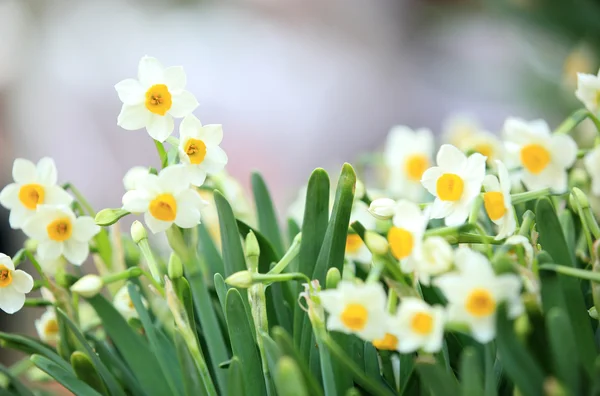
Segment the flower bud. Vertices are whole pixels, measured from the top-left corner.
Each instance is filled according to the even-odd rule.
[[[246,253],[246,257],[250,258],[251,257],[258,257],[260,254],[260,248],[255,234],[251,231],[247,234],[245,242]]]
[[[27,239],[24,244],[24,248],[29,251],[33,252],[37,250],[38,243],[40,243],[36,240],[32,239]]]
[[[386,238],[373,231],[367,230],[365,233],[365,243],[367,247],[374,255],[378,255],[382,256],[387,254],[389,248],[389,244]]]
[[[327,272],[326,277],[326,288],[328,289],[332,289],[336,288],[341,279],[341,274],[339,270],[335,267],[331,267]]]
[[[91,298],[98,294],[102,288],[104,283],[101,277],[94,274],[86,275],[73,284],[70,288],[71,292],[78,294],[86,298]]]
[[[131,213],[122,209],[112,209],[108,208],[102,210],[96,214],[95,219],[95,223],[100,226],[109,226],[117,222],[121,218]]]
[[[181,261],[178,255],[172,253],[169,260],[168,267],[168,274],[169,278],[173,280],[181,278],[183,275],[183,266]]]
[[[362,199],[364,196],[366,192],[366,190],[364,184],[358,179],[357,178],[355,185],[355,199]]]
[[[589,201],[587,197],[583,192],[583,191],[576,187],[572,189],[572,197],[574,196],[578,203],[578,206],[582,209],[586,209],[590,207]]]
[[[252,276],[251,272],[246,270],[247,271],[240,271],[233,274],[224,281],[231,286],[244,289],[252,286],[253,282]]]
[[[141,243],[139,242],[147,238],[147,233],[144,227],[141,222],[136,220],[137,221],[134,221],[131,227],[131,236],[133,240],[136,244]]]
[[[386,220],[391,218],[394,216],[396,208],[396,202],[389,198],[380,198],[371,202],[369,209],[369,213],[378,219],[382,220]]]

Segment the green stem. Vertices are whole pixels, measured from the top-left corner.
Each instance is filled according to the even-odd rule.
[[[267,355],[264,346],[262,334],[268,334],[269,332],[266,304],[265,285],[261,284],[257,284],[250,287],[248,296],[256,332],[256,339],[259,350],[266,388],[268,395],[275,395],[275,390],[273,387],[273,380],[268,365]]]
[[[272,275],[270,274],[261,274],[257,273],[251,275],[253,283],[258,283],[269,284],[275,282],[283,282],[293,280],[301,280],[307,282],[305,283],[310,283],[310,279],[303,273],[296,272],[294,273],[288,273]]]
[[[529,191],[521,193],[511,194],[511,201],[514,206],[515,205],[540,198],[545,196],[554,195],[563,195],[561,194],[552,194],[549,188],[533,191]]]
[[[156,148],[160,158],[161,162],[161,166],[164,170],[168,165],[168,156],[163,144],[163,143],[160,142],[156,140],[154,140]]]
[[[162,288],[163,281],[162,276],[165,275],[161,273],[158,263],[150,247],[149,243],[147,239],[143,239],[138,242],[138,246],[147,264],[151,274],[151,278],[154,280],[153,284],[157,284],[161,285],[161,290]]]
[[[556,272],[562,274],[582,279],[589,280],[595,282],[600,282],[600,273],[561,265],[553,264],[543,264],[538,268],[541,270],[548,270]]]
[[[481,195],[478,195],[472,205],[468,220],[468,224],[477,224],[477,221],[478,215],[480,211],[481,205],[483,201],[482,200]]]
[[[25,302],[25,306],[28,307],[40,307],[51,306],[54,304],[53,303],[47,300],[40,298],[27,298]]]
[[[88,214],[90,216],[95,219],[96,213],[93,208],[90,204],[83,196],[79,190],[71,183],[67,183],[63,185],[63,189],[68,190],[70,190],[77,200],[85,210]]]
[[[373,262],[372,266],[365,283],[376,283],[378,282],[383,271],[386,265],[385,258],[380,256],[373,256]]]
[[[535,215],[531,210],[527,210],[523,215],[522,217],[522,221],[518,234],[522,236],[528,237],[530,233],[535,219]]]
[[[300,251],[301,239],[301,233],[298,233],[294,239],[291,246],[285,254],[280,260],[267,274],[279,274],[286,269],[289,264],[297,257]]]
[[[54,292],[52,293],[54,294],[55,289],[53,284],[51,283],[49,279],[43,271],[39,262],[35,259],[33,255],[30,251],[26,250],[25,254],[36,270],[39,274],[42,279],[43,285],[45,287]]]
[[[554,134],[567,134],[576,126],[591,115],[586,109],[579,109],[575,111],[566,119],[555,129]]]

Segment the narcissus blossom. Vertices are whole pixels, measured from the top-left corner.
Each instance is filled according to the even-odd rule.
[[[424,285],[429,285],[431,277],[442,274],[450,270],[454,261],[454,252],[451,246],[443,237],[437,236],[431,236],[425,238],[422,243],[420,252],[412,256],[407,260],[403,262],[401,267],[403,272],[410,273],[414,272],[420,283]]]
[[[427,223],[427,218],[421,211],[418,205],[406,200],[401,200],[396,203],[393,220],[393,226],[388,230],[387,237],[392,255],[402,262],[406,259],[416,254],[420,253],[420,246]]]
[[[575,142],[568,134],[552,134],[547,123],[541,119],[528,122],[517,118],[508,118],[504,125],[504,133],[506,140],[506,148],[509,159],[523,167],[523,172],[521,178],[526,187],[530,190],[549,188],[556,193],[564,193],[567,189],[567,174],[566,170],[572,166],[576,159],[577,153],[577,146]]]
[[[149,229],[154,233],[164,231],[174,224],[183,228],[191,228],[200,223],[200,208],[204,205],[204,201],[195,189],[190,186],[188,174],[184,165],[174,165],[160,171],[159,175],[149,174],[140,179],[136,185],[136,189],[128,191],[122,198],[123,209],[135,213],[144,213],[144,220]]]
[[[410,353],[421,349],[425,352],[432,353],[440,350],[443,343],[444,321],[444,309],[441,305],[431,306],[420,299],[412,297],[402,297],[397,313],[390,320],[389,325],[390,332],[398,340],[396,349],[402,353]]]
[[[600,70],[597,75],[582,73],[577,73],[577,88],[574,95],[581,101],[590,112],[597,116],[600,104]]]
[[[513,318],[523,313],[523,305],[520,298],[521,280],[517,275],[511,274],[495,275],[490,262],[485,256],[466,247],[457,248],[455,256],[455,265],[459,271],[444,274],[436,278],[433,283],[441,290],[448,301],[448,320],[467,324],[470,328],[472,335],[478,342],[485,343],[490,341],[495,337],[496,327],[496,314],[498,305],[503,301],[507,301],[509,317]]]
[[[147,167],[139,166],[135,166],[128,170],[123,178],[123,184],[126,191],[128,191],[136,189],[138,182],[146,176],[149,172],[149,169]]]
[[[514,234],[516,227],[516,223],[514,211],[511,201],[510,191],[511,187],[510,177],[504,164],[500,161],[496,161],[498,177],[491,175],[487,175],[484,179],[483,185],[486,192],[483,195],[484,206],[488,216],[495,224],[499,226],[498,234],[495,239],[500,240]]]
[[[186,76],[181,66],[174,66],[165,68],[158,60],[152,57],[145,56],[140,61],[138,68],[138,79],[126,79],[116,84],[115,88],[123,105],[118,118],[118,125],[127,130],[137,130],[145,127],[152,138],[162,143],[172,134],[174,127],[173,117],[181,118],[191,114],[198,105],[196,98],[189,92],[184,89],[186,85]]]
[[[12,172],[14,182],[6,186],[0,193],[0,204],[11,211],[9,219],[10,225],[13,229],[18,229],[22,227],[25,221],[34,215],[39,204],[58,205],[69,205],[73,200],[72,196],[57,185],[57,170],[53,159],[46,157],[40,160],[36,166],[33,162],[19,158],[14,161]]]
[[[386,330],[385,322],[387,313],[385,312],[386,296],[381,283],[357,284],[347,281],[341,281],[336,288],[322,291],[318,294],[322,305],[329,315],[326,326],[330,330],[356,334],[363,339],[370,341],[384,337]]]
[[[592,151],[588,152],[584,158],[584,165],[590,176],[592,181],[591,184],[591,190],[593,195],[600,196],[600,146],[596,146]]]
[[[18,311],[24,306],[25,298],[25,294],[29,293],[33,287],[33,278],[28,274],[21,270],[16,270],[12,259],[7,255],[0,253],[0,309],[9,314],[12,314]]]
[[[100,232],[100,227],[96,225],[93,218],[86,216],[76,217],[72,210],[66,206],[59,206],[39,205],[36,214],[23,224],[23,230],[29,237],[38,241],[37,253],[42,260],[57,260],[62,254],[71,264],[81,265],[89,255],[89,241]]]
[[[441,146],[436,159],[438,165],[426,170],[421,181],[425,188],[436,197],[431,209],[431,218],[444,218],[447,226],[455,226],[463,224],[468,216],[473,202],[480,192],[485,173],[485,167],[486,157],[478,153],[474,153],[468,157],[457,148],[451,145],[446,144]]]
[[[113,303],[114,306],[121,315],[126,319],[135,318],[139,317],[139,315],[135,308],[130,296],[127,285],[125,285],[117,292],[114,298]],[[147,307],[147,302],[142,298],[142,303]]]
[[[51,345],[56,345],[59,339],[59,327],[58,322],[54,308],[48,308],[42,315],[39,319],[35,320],[34,324],[39,337],[44,342]]]

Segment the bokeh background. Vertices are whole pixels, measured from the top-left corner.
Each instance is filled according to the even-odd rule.
[[[11,164],[17,156],[36,161],[45,156],[55,157],[61,182],[72,181],[97,208],[120,206],[123,172],[135,165],[158,164],[154,146],[144,131],[122,131],[115,123],[121,104],[113,88],[116,82],[135,75],[140,57],[151,54],[167,65],[183,65],[188,75],[188,88],[201,102],[195,114],[205,123],[223,123],[225,136],[223,146],[229,156],[228,171],[247,187],[251,170],[262,171],[283,214],[313,169],[319,166],[334,170],[344,161],[353,162],[360,153],[380,148],[390,127],[396,124],[430,128],[440,135],[444,119],[455,112],[474,114],[488,130],[499,131],[507,115],[547,119],[553,127],[577,107],[573,95],[576,72],[597,72],[600,37],[600,6],[595,0],[437,0],[240,0],[236,1],[150,0],[0,0],[0,186],[10,182]],[[0,251],[13,255],[23,236],[7,229],[7,213],[0,208]],[[0,325],[33,333],[32,320],[40,313],[26,310],[10,317],[0,312]],[[0,350],[0,363],[9,357]]]

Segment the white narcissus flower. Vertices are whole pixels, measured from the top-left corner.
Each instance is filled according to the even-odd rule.
[[[584,158],[584,165],[592,180],[591,185],[591,191],[593,195],[600,196],[600,146],[596,146],[592,151],[588,152]]]
[[[72,210],[66,206],[59,206],[39,205],[36,214],[23,224],[23,230],[29,237],[38,241],[37,253],[42,260],[56,260],[62,255],[70,262],[75,265],[81,265],[89,255],[89,241],[102,230],[95,224],[94,219],[88,216],[76,217]]]
[[[117,292],[113,300],[113,304],[119,313],[127,320],[134,318],[138,318],[139,315],[132,301],[128,290],[128,286],[126,284]],[[143,305],[147,307],[147,302],[142,298]]]
[[[431,306],[422,300],[412,297],[403,297],[397,312],[390,320],[390,332],[395,336],[398,341],[396,349],[401,353],[410,353],[421,349],[425,352],[431,353],[439,351],[441,349],[443,342],[445,315],[443,307],[439,305]]]
[[[193,186],[201,186],[204,182],[207,174],[211,175],[220,172],[224,168],[228,161],[227,155],[219,146],[222,140],[223,136],[222,126],[218,124],[212,124],[203,126],[198,118],[193,115],[189,115],[181,122],[179,130],[180,132],[179,155],[181,162],[188,165],[187,167],[190,173],[190,181]]]
[[[365,340],[370,341],[384,337],[386,330],[385,322],[387,315],[385,311],[386,295],[380,283],[363,284],[357,284],[347,281],[341,281],[335,289],[330,289],[319,292],[321,303],[329,315],[326,326],[330,330],[355,334]]]
[[[443,141],[462,149],[463,142],[468,141],[479,132],[483,129],[482,128],[478,120],[473,115],[457,113],[450,116],[444,121],[442,129],[443,129]]]
[[[370,264],[372,260],[372,254],[364,242],[358,234],[348,233],[346,241],[345,255],[347,259],[361,263]],[[362,201],[355,200],[351,211],[350,224],[355,221],[359,221],[367,230],[373,230],[375,227],[375,220],[369,213],[367,204]]]
[[[473,202],[480,192],[485,173],[486,157],[478,153],[474,153],[468,157],[457,148],[451,145],[446,144],[441,146],[436,159],[438,165],[426,170],[421,181],[425,188],[436,198],[431,208],[431,218],[444,218],[446,226],[457,226],[463,224],[468,216]]]
[[[379,198],[372,201],[368,209],[370,214],[374,217],[380,220],[385,220],[390,219],[394,216],[396,209],[396,201],[392,199],[388,198]]]
[[[0,309],[9,314],[12,314],[18,311],[23,307],[25,300],[25,294],[30,292],[33,287],[33,278],[24,271],[15,269],[12,259],[7,255],[0,253]]]
[[[65,268],[67,261],[64,257],[60,256],[57,258],[49,260],[45,260],[40,257],[36,254],[36,259],[40,265],[40,266],[45,274],[51,277],[55,277],[58,271]]]
[[[136,189],[126,192],[122,199],[123,209],[133,213],[144,213],[145,223],[153,233],[163,232],[173,224],[183,228],[191,228],[200,223],[201,216],[200,212],[201,208],[205,203],[195,189],[190,187],[188,174],[184,165],[172,165],[160,171],[159,175],[148,174],[137,182]]]
[[[509,174],[504,164],[500,161],[496,161],[497,169],[499,178],[493,175],[487,175],[484,179],[483,185],[486,192],[483,195],[484,206],[488,216],[499,228],[498,233],[495,239],[498,240],[506,238],[514,233],[516,229],[516,222],[510,194],[511,188],[511,183]]]
[[[49,308],[43,313],[41,317],[34,322],[36,330],[40,339],[44,342],[51,345],[56,345],[59,339],[59,327],[58,322],[54,308]]]
[[[14,182],[6,186],[0,193],[0,204],[11,211],[9,219],[10,226],[14,229],[22,228],[24,222],[35,214],[37,208],[39,204],[58,205],[68,205],[73,201],[73,197],[57,185],[57,172],[55,164],[51,158],[45,157],[40,160],[36,166],[33,162],[19,158],[14,161],[12,172]]]
[[[135,166],[128,170],[123,178],[123,184],[126,191],[128,191],[136,189],[138,182],[144,178],[149,172],[149,170],[147,167],[139,166]]]
[[[433,135],[430,130],[424,128],[413,130],[405,126],[396,126],[389,133],[385,149],[385,161],[389,172],[388,179],[388,190],[394,197],[401,198],[406,198],[413,201],[417,201],[421,199],[424,191],[420,181],[424,171],[431,166],[434,143]]]
[[[577,73],[577,88],[574,95],[580,100],[591,113],[597,116],[600,104],[600,70],[597,76],[595,75],[583,73]]]
[[[414,272],[418,278],[419,282],[424,285],[429,285],[432,276],[440,275],[450,270],[454,261],[454,252],[451,246],[443,237],[437,236],[431,236],[424,239],[421,245],[421,251],[418,255],[414,255],[402,265],[402,270],[407,273]]]
[[[406,200],[401,200],[396,203],[395,213],[392,221],[394,225],[388,230],[387,237],[392,255],[403,263],[410,257],[416,254],[419,254],[423,236],[427,223],[427,218],[421,211],[418,205]]]
[[[507,302],[508,313],[509,317],[513,318],[521,314],[524,308],[520,297],[521,281],[517,275],[513,274],[495,275],[490,262],[485,256],[466,247],[456,249],[455,258],[455,264],[458,271],[442,275],[436,278],[433,283],[441,290],[448,301],[448,321],[466,323],[470,328],[473,337],[481,343],[489,342],[494,338],[496,329],[496,314],[498,305],[503,301]]]
[[[549,188],[556,193],[564,193],[567,189],[567,169],[571,167],[577,158],[577,146],[575,142],[568,134],[552,134],[547,123],[541,119],[528,122],[517,118],[508,118],[504,125],[504,132],[507,154],[512,161],[519,164],[524,168],[521,178],[526,187],[530,190]]]
[[[118,118],[118,125],[127,130],[137,130],[145,127],[152,138],[163,143],[171,134],[174,128],[173,117],[182,118],[192,113],[198,104],[194,95],[184,89],[186,85],[186,76],[181,66],[175,66],[164,68],[158,60],[152,57],[145,56],[140,61],[138,68],[138,79],[126,79],[116,84],[115,88],[123,105]]]
[[[473,151],[484,155],[487,159],[488,164],[492,164],[496,160],[503,159],[504,155],[504,149],[502,141],[493,133],[486,131],[479,131],[467,139],[458,147],[464,152]]]

